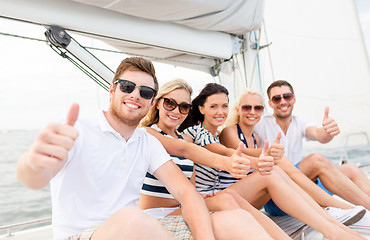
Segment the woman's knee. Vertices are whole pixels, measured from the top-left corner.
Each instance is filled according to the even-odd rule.
[[[222,191],[217,193],[215,197],[217,197],[218,202],[222,203],[223,207],[224,205],[223,209],[235,209],[240,208],[240,207],[235,198],[235,195],[238,194],[237,192],[231,189],[230,189],[227,188]]]
[[[274,166],[273,168],[273,172],[274,171],[280,175],[286,175],[286,172],[279,166]]]
[[[292,169],[296,169],[296,168],[287,158],[283,158],[277,165],[274,166],[277,167],[278,167],[283,170],[283,171],[288,173],[291,172]]]

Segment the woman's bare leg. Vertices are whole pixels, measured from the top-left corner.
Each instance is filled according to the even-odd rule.
[[[237,202],[242,209],[244,209],[250,213],[267,232],[275,239],[291,239],[278,225],[267,216],[257,209],[253,207],[250,203],[240,196],[238,193],[231,189],[225,189],[226,193],[231,195]]]
[[[234,190],[254,206],[259,209],[266,203],[270,196],[281,209],[290,215],[314,228],[330,239],[365,239],[357,234],[346,231],[331,221],[330,221],[314,208],[300,195],[274,170],[271,175],[261,176],[258,172],[253,173],[233,184],[230,188]],[[313,200],[311,201],[322,211],[323,211]]]
[[[220,211],[216,212],[211,215],[213,226],[214,231],[216,239],[221,240],[231,239],[229,240],[237,239],[244,240],[251,239],[262,240],[266,240],[273,239],[265,231],[263,227],[255,220],[251,214],[244,210],[239,208],[239,209]]]
[[[274,169],[298,194],[303,198],[304,198],[307,203],[325,218],[343,229],[347,231],[358,235],[358,233],[351,229],[345,226],[337,221],[328,214],[318,205],[316,203],[308,194],[295,183],[294,183],[284,171],[279,168]]]
[[[264,214],[255,208],[248,202],[237,193],[234,190],[226,189],[217,193],[215,196],[205,199],[207,206],[210,211],[217,211],[237,209],[241,208],[250,213],[255,219],[265,230],[273,239],[277,239],[281,240],[286,239],[290,239],[288,235],[268,217]]]
[[[279,167],[298,185],[314,199],[320,206],[325,207],[335,207],[345,209],[349,209],[354,207],[350,205],[331,196],[317,185],[292,164],[287,158],[283,158],[278,164]]]

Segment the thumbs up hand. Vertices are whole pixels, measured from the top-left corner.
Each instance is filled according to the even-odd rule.
[[[41,171],[47,169],[53,171],[57,171],[61,169],[65,163],[68,157],[68,151],[73,147],[74,143],[78,136],[78,131],[73,127],[78,117],[79,111],[79,107],[77,104],[73,104],[70,108],[67,117],[66,123],[63,124],[59,123],[51,123],[43,130],[39,133],[35,141],[29,150],[27,160],[26,162],[28,166],[37,171]]]
[[[273,157],[274,163],[275,164],[277,164],[281,159],[282,158],[285,151],[284,150],[284,145],[280,144],[281,134],[281,132],[278,132],[276,140],[274,142],[269,149],[269,155]]]
[[[66,122],[66,124],[73,127],[78,118],[79,112],[79,105],[77,104],[72,104],[67,115]]]
[[[268,155],[268,150],[269,144],[267,140],[264,142],[264,146],[261,154],[259,157],[259,159],[257,165],[257,169],[261,175],[270,175],[272,170],[273,170],[274,161],[273,157],[269,156]]]
[[[250,169],[250,160],[247,158],[242,156],[242,152],[244,147],[244,143],[240,142],[238,148],[236,149],[234,154],[230,157],[231,161],[228,162],[231,163],[227,167],[226,171],[230,173],[234,178],[240,178],[245,177],[248,173]]]
[[[330,118],[329,115],[329,108],[328,105],[325,109],[324,116],[322,124],[323,128],[326,132],[326,133],[332,137],[333,137],[339,134],[340,132],[339,128],[337,124],[334,119]]]

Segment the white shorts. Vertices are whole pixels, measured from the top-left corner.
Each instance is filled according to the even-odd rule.
[[[180,206],[176,206],[178,207],[166,208],[155,208],[147,209],[143,210],[146,214],[157,219],[161,219],[165,217],[176,210],[180,208]]]

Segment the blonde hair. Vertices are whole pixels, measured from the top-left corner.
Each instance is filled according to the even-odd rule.
[[[233,106],[230,110],[227,120],[225,122],[224,127],[227,127],[236,125],[239,121],[239,116],[237,112],[237,110],[239,107],[240,109],[242,97],[243,98],[248,95],[256,95],[261,97],[262,101],[263,102],[264,102],[264,98],[262,94],[260,92],[253,89],[244,89],[239,96]]]
[[[165,95],[173,91],[178,89],[182,89],[186,90],[189,94],[189,96],[191,96],[193,91],[192,88],[185,80],[181,79],[176,79],[166,83],[160,88],[156,97],[156,102],[143,119],[139,125],[141,127],[146,127],[156,123],[159,121],[159,112],[157,107],[158,105],[159,99]]]

